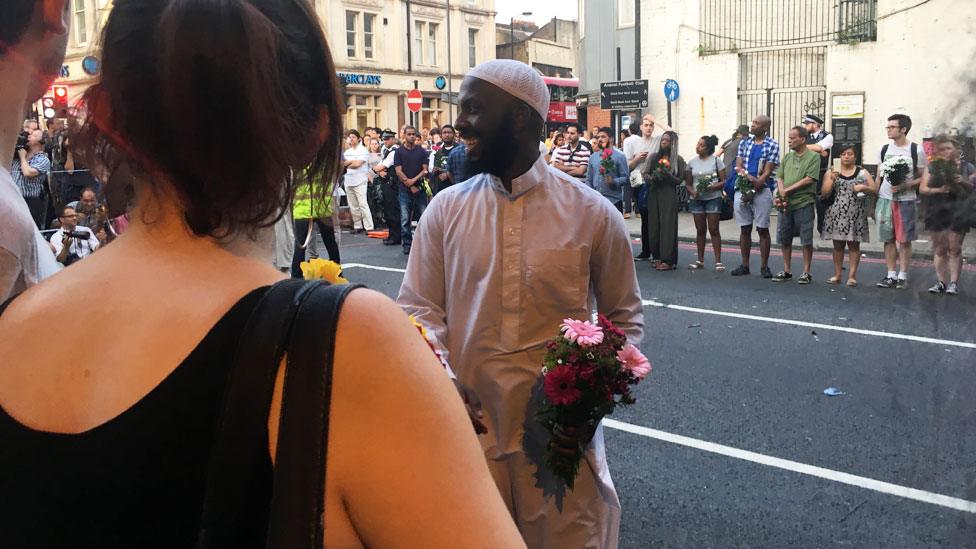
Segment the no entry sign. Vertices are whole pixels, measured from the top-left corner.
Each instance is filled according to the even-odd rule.
[[[421,111],[423,101],[421,92],[417,89],[413,89],[408,92],[407,97],[407,106],[410,111],[416,113]]]

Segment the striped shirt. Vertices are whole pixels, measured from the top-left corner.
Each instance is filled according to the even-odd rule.
[[[446,166],[446,170],[451,176],[454,184],[463,182],[470,178],[473,174],[471,174],[467,160],[466,151],[466,147],[464,143],[460,143],[453,148],[447,157]]]
[[[592,153],[589,146],[580,141],[574,150],[568,144],[558,148],[552,154],[551,164],[559,163],[573,167],[585,166],[589,166],[589,159]],[[582,181],[585,181],[586,175],[576,177]]]
[[[44,184],[51,169],[51,163],[46,154],[42,153],[38,153],[28,160],[28,164],[40,173],[34,177],[26,177],[21,171],[21,163],[19,158],[13,162],[11,173],[16,185],[24,198],[37,198],[43,196],[44,190]]]

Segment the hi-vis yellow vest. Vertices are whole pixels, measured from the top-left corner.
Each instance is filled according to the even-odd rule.
[[[321,176],[316,176],[311,183],[305,182],[297,187],[293,205],[293,219],[319,219],[331,217],[333,213],[332,195],[333,185],[329,184],[327,189],[323,190]],[[303,173],[298,177],[306,178]],[[313,194],[317,198],[313,201]]]

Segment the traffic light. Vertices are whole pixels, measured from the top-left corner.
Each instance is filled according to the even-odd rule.
[[[56,118],[67,118],[69,105],[68,102],[68,86],[60,85],[52,86],[54,103],[53,107]],[[45,116],[46,114],[46,106],[45,108]]]
[[[53,120],[56,116],[55,107],[54,109],[55,102],[55,98],[52,96],[44,96],[42,99],[43,114],[45,118],[49,121]]]

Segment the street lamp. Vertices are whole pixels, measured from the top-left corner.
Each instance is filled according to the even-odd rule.
[[[514,60],[514,15],[510,21],[510,49],[511,53],[510,58]],[[534,13],[527,11],[526,12],[522,12],[521,16],[526,17],[530,16]]]

